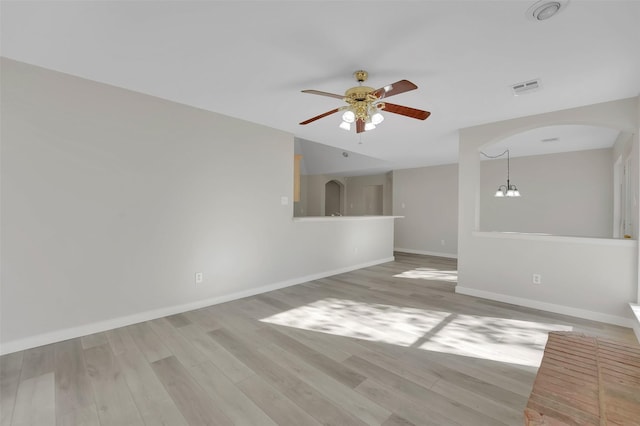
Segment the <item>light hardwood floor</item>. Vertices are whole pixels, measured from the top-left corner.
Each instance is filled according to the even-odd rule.
[[[456,262],[449,259],[396,253],[396,261],[248,298],[3,356],[0,360],[1,376],[0,426],[45,425],[321,425],[522,425],[522,415],[543,351],[548,330],[570,330],[636,342],[630,329],[455,294]]]

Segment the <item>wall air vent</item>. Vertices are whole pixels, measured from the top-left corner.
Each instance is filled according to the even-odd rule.
[[[518,83],[512,86],[511,85],[515,97],[525,93],[530,93],[539,90],[541,87],[541,83],[539,79],[534,79],[536,80],[531,80],[526,82]]]

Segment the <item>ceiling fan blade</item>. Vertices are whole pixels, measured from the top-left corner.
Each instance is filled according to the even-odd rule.
[[[357,133],[361,133],[365,131],[365,123],[363,120],[359,119],[357,120],[356,121],[356,131]]]
[[[343,100],[345,97],[344,95],[340,95],[321,91],[315,90],[302,90],[303,93],[306,93],[318,95],[331,97]]]
[[[407,80],[401,80],[397,82],[383,87],[374,91],[373,95],[380,99],[417,89],[417,86],[413,83]]]
[[[432,114],[430,112],[413,108],[400,105],[393,104],[385,102],[384,105],[383,111],[394,113],[417,119],[424,120]]]
[[[340,109],[341,108],[337,108],[319,115],[299,123],[301,125],[305,125],[335,113],[339,111]]]

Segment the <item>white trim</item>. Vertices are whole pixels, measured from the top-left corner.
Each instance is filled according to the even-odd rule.
[[[517,305],[580,318],[632,328],[633,324],[633,319],[597,312],[561,305],[496,293],[464,287],[456,286],[455,292],[461,294]]]
[[[630,303],[629,305],[634,315],[634,319],[632,320],[634,332],[639,343],[640,343],[640,304],[638,304]]]
[[[139,313],[55,331],[7,342],[0,345],[0,355],[3,355],[27,349],[109,330],[184,312],[243,298],[307,282],[380,264],[394,261],[395,257],[386,258],[309,275],[233,293],[179,305],[165,307]]]
[[[600,238],[586,237],[581,237],[561,236],[546,234],[521,233],[517,232],[496,232],[475,231],[471,232],[474,237],[506,239],[559,242],[565,243],[588,244],[629,247],[636,247],[638,244],[637,240],[627,239]]]
[[[427,251],[410,249],[406,248],[394,248],[394,251],[398,252],[423,255],[441,257],[456,259],[458,258],[457,254],[446,253]]]
[[[293,217],[293,222],[315,222],[338,221],[360,221],[364,220],[387,219],[395,219],[404,218],[404,216],[390,216],[372,215],[367,216],[319,216],[297,217]]]

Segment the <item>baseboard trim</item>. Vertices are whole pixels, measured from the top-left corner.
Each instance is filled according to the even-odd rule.
[[[172,315],[243,298],[300,284],[307,282],[380,264],[394,261],[395,257],[386,258],[332,270],[304,276],[224,295],[188,303],[151,310],[135,314],[92,323],[51,332],[7,342],[0,345],[0,355],[2,355],[92,334]]]
[[[632,328],[633,326],[633,320],[629,318],[601,313],[567,306],[554,304],[540,301],[523,298],[464,287],[456,286],[456,293],[517,305],[575,317],[585,319]]]
[[[446,253],[427,251],[418,250],[403,248],[394,248],[394,251],[399,252],[413,254],[433,256],[440,257],[456,259],[458,258],[457,254]]]

